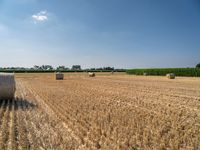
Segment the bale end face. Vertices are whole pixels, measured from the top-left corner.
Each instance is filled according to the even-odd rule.
[[[4,100],[13,99],[15,95],[16,88],[15,77],[13,73],[0,73],[0,100]]]
[[[62,73],[56,73],[56,80],[63,80],[64,78],[64,74]]]

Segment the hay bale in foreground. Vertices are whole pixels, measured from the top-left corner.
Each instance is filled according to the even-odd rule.
[[[16,86],[14,73],[0,73],[0,100],[4,100],[13,99],[15,95]]]
[[[57,72],[56,75],[56,80],[63,80],[64,78],[64,74],[59,72]]]
[[[95,77],[95,73],[91,72],[88,73],[89,77]]]
[[[170,73],[166,75],[168,79],[175,79],[175,74],[174,73]]]

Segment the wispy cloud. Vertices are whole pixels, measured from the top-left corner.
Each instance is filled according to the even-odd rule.
[[[47,21],[48,19],[48,15],[47,11],[40,11],[39,13],[35,14],[32,15],[32,19],[34,20],[34,23],[43,22]]]

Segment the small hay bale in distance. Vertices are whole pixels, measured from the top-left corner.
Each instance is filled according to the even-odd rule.
[[[170,73],[166,75],[168,79],[175,79],[175,74],[174,73]]]
[[[56,76],[56,80],[64,80],[64,74],[59,72],[57,72],[55,76]]]
[[[95,73],[91,72],[88,73],[89,77],[95,77]]]
[[[145,72],[142,74],[145,76],[149,75]]]
[[[0,73],[0,100],[6,100],[13,99],[15,96],[16,86],[15,77],[14,73]]]

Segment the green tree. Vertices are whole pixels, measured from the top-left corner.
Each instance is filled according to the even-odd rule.
[[[200,64],[199,62],[196,66],[196,68],[200,68]]]
[[[81,66],[79,65],[73,65],[71,70],[81,70]]]

